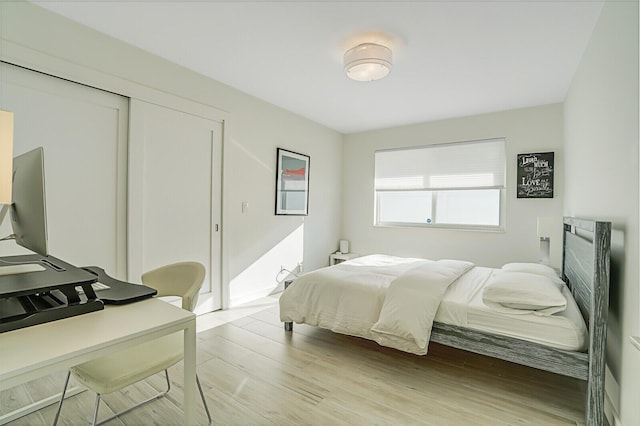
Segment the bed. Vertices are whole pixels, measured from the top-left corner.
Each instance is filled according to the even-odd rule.
[[[499,268],[487,268],[467,262],[447,259],[436,260],[375,255],[355,259],[305,274],[288,285],[280,299],[280,317],[287,332],[293,331],[293,322],[314,325],[340,333],[371,339],[382,345],[422,355],[426,353],[430,341],[586,381],[587,385],[585,421],[587,425],[602,425],[604,421],[604,384],[606,328],[608,306],[611,223],[572,218],[564,218],[562,280],[550,277],[540,281],[536,264],[511,263]],[[504,282],[510,282],[526,278],[532,281],[522,284],[529,291],[532,283],[551,290],[541,306],[534,307],[517,303],[494,304],[503,301],[489,296],[503,296]],[[413,291],[425,276],[434,277],[433,289],[426,295]],[[558,291],[567,305],[556,308]]]

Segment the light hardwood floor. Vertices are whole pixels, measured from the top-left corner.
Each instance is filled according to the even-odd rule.
[[[420,357],[381,347],[375,343],[304,325],[294,325],[293,334],[284,331],[278,317],[277,298],[272,296],[249,308],[226,311],[198,317],[198,371],[215,423],[223,425],[409,425],[568,425],[583,424],[585,385],[580,381],[434,344],[427,356]],[[113,425],[181,425],[181,363],[170,370],[173,383],[168,397],[152,402],[109,423]],[[61,390],[64,375],[57,375],[0,393],[1,412],[6,411]],[[105,396],[100,412],[101,419],[162,387],[163,377],[159,375],[124,391]],[[69,425],[90,424],[95,395],[91,392],[84,392],[68,399],[64,404],[60,423]],[[55,411],[54,405],[14,421],[10,425],[32,425],[51,424]],[[198,400],[198,419],[203,425],[207,419]]]

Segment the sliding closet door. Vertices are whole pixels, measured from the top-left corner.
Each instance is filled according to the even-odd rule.
[[[44,147],[49,250],[50,254],[77,265],[99,265],[111,274],[122,278],[126,277],[126,195],[128,99],[124,97],[0,62],[0,109],[13,111],[15,124],[14,141],[14,154],[18,155],[39,146]],[[29,253],[11,241],[0,242],[0,255]],[[7,219],[0,229],[1,237],[12,233]]]
[[[129,207],[129,269],[132,280],[143,272],[163,265],[180,261],[197,261],[205,265],[207,272],[199,303],[199,312],[221,309],[220,228],[221,206],[221,170],[222,122],[133,99],[131,105]]]

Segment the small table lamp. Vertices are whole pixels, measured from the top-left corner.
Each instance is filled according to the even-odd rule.
[[[540,240],[539,259],[540,263],[547,265],[549,265],[550,257],[550,236],[554,234],[554,230],[555,222],[554,218],[550,217],[537,217],[537,234]]]
[[[0,110],[0,204],[12,204],[12,180],[13,170],[12,166],[13,154],[13,113]]]
[[[349,252],[349,241],[347,240],[340,240],[339,243],[339,251],[343,254],[348,254]]]

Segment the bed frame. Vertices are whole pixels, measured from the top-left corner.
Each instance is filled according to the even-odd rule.
[[[577,303],[589,330],[589,344],[587,353],[563,350],[521,340],[438,323],[434,323],[431,341],[504,360],[587,381],[587,391],[585,421],[587,426],[600,426],[604,424],[604,389],[606,333],[609,293],[611,223],[568,218],[564,218],[563,259],[562,277],[569,287]]]
[[[450,325],[434,322],[430,341],[484,355],[587,381],[587,388],[585,422],[587,426],[600,426],[604,424],[604,388],[606,332],[608,311],[610,264],[611,223],[564,217],[562,278],[568,285],[579,307],[589,331],[588,353],[558,349],[522,340]],[[292,323],[284,322],[285,330],[292,331]]]

